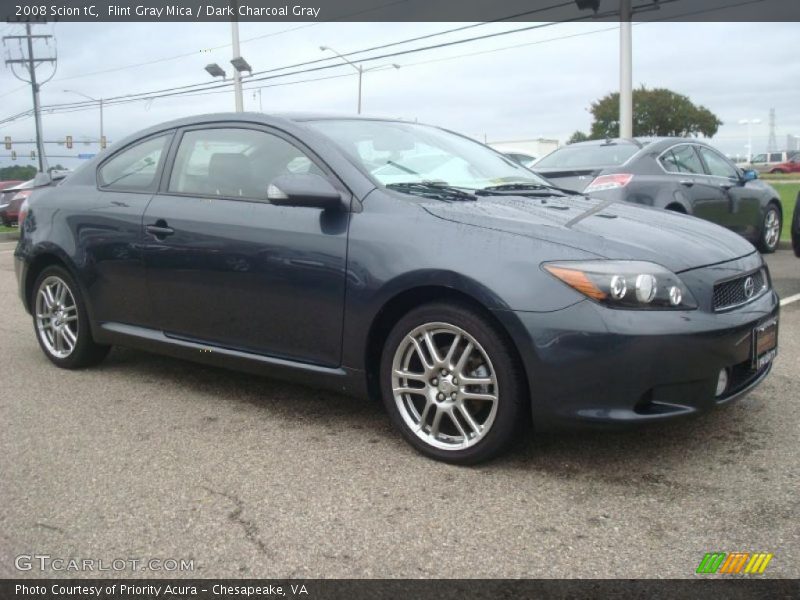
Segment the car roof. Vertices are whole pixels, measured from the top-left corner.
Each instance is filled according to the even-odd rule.
[[[705,141],[698,138],[686,137],[664,137],[647,137],[625,138],[610,138],[577,142],[561,147],[576,146],[593,146],[612,145],[616,144],[621,145],[633,145],[639,148],[652,147],[659,147],[666,146],[678,143],[698,143],[708,145]]]
[[[211,123],[257,123],[275,127],[300,126],[305,122],[319,120],[352,120],[375,121],[388,121],[402,123],[416,123],[411,121],[393,118],[363,116],[359,115],[316,112],[289,112],[268,114],[259,112],[220,112],[194,115],[160,123],[137,131],[127,136],[115,144],[114,148],[120,148],[133,141],[176,128]]]

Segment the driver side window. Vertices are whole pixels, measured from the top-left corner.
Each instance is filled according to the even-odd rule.
[[[708,148],[703,147],[699,147],[699,151],[706,165],[710,175],[734,179],[738,179],[738,174],[735,168],[723,157],[716,152]]]
[[[213,196],[259,200],[266,200],[268,186],[277,176],[295,173],[324,174],[303,151],[280,137],[258,130],[239,128],[217,128],[188,131],[182,137],[171,175],[168,191],[199,196]]]

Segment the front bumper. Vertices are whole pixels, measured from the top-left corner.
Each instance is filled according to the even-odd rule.
[[[757,371],[751,369],[753,328],[779,314],[779,302],[775,293],[770,291],[756,300],[738,309],[722,313],[696,311],[634,311],[609,309],[586,300],[559,311],[544,313],[496,311],[520,350],[529,384],[534,424],[543,429],[569,425],[620,425],[653,422],[700,413],[743,396],[764,380],[771,368],[771,362]],[[730,369],[730,384],[723,395],[716,397],[717,376],[722,368]]]

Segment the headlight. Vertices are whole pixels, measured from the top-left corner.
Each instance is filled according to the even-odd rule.
[[[667,269],[654,263],[639,261],[593,260],[589,261],[571,261],[544,263],[543,268],[564,283],[588,297],[613,308],[628,309],[662,310],[666,309],[685,310],[697,308],[697,304],[691,293],[678,276]]]

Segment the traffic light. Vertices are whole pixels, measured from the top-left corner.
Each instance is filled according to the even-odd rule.
[[[11,137],[9,136],[5,136],[4,140],[5,142],[5,149],[10,150],[12,147]]]
[[[36,155],[35,151],[32,150],[30,156],[31,160],[35,160],[36,159]]]
[[[12,160],[16,160],[17,159],[17,155],[15,150],[12,150],[11,154],[11,158]]]
[[[66,138],[66,146],[68,149],[72,149],[73,147],[73,138],[71,135],[67,135]]]
[[[107,145],[107,141],[106,136],[101,136],[100,145],[101,149],[105,149]]]

